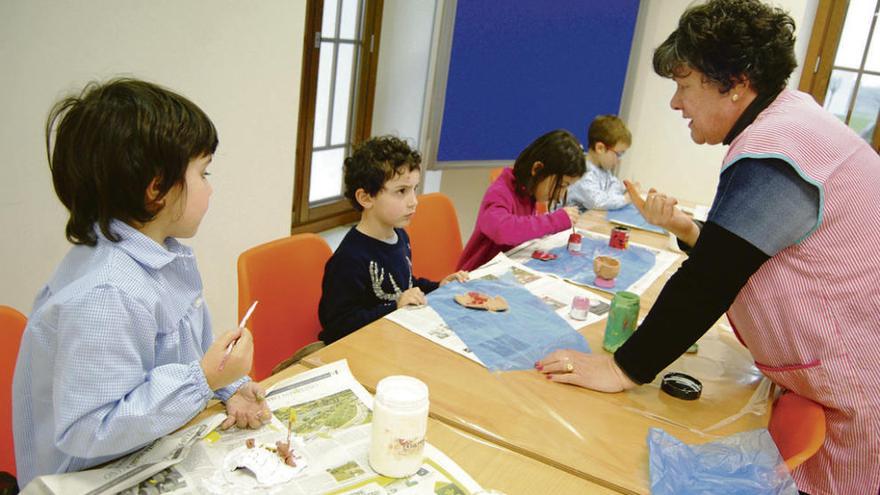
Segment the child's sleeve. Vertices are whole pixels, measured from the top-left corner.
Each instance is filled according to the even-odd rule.
[[[60,308],[57,321],[56,361],[45,364],[53,375],[54,440],[58,448],[69,455],[87,459],[125,454],[175,430],[183,425],[204,408],[213,394],[206,381],[199,362],[156,364],[155,349],[159,347],[177,348],[180,344],[177,331],[162,332],[148,309],[116,289],[100,286]]]
[[[568,195],[568,203],[573,204],[584,210],[596,209],[609,210],[621,208],[629,202],[624,185],[618,178],[608,174],[610,178],[608,185],[603,185],[604,180],[595,168],[591,166],[586,175],[569,188]]]
[[[413,277],[413,286],[420,288],[425,295],[435,290],[439,287],[439,282],[432,281],[426,278],[419,278]]]
[[[372,290],[369,284],[368,269],[364,267],[359,267],[351,260],[334,255],[326,266],[322,286],[322,295],[319,307],[319,318],[323,329],[321,335],[325,343],[333,342],[390,313],[397,308],[396,301],[382,302],[378,304],[372,303],[371,298],[367,296]]]
[[[477,228],[495,243],[504,246],[514,246],[530,240],[561,231],[571,227],[571,221],[565,210],[561,209],[548,214],[530,215],[514,215],[512,206],[506,202],[490,199],[486,203],[477,219]]]

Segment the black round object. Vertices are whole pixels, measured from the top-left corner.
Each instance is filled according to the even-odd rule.
[[[684,373],[672,372],[665,375],[662,380],[661,389],[668,394],[674,397],[684,400],[694,400],[700,397],[702,389],[702,385],[700,381]]]

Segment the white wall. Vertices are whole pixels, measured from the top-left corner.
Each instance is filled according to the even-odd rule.
[[[653,50],[676,28],[679,18],[692,0],[642,0],[628,72],[621,114],[633,134],[633,144],[623,160],[619,176],[641,182],[643,188],[653,187],[680,198],[710,205],[716,188],[722,159],[727,149],[723,146],[697,145],[691,141],[687,121],[681,118],[680,112],[672,110],[669,105],[675,86],[671,80],[661,78],[653,72],[652,61]],[[803,62],[818,0],[783,0],[774,3],[790,13],[796,23],[799,39],[796,45],[796,54],[799,65]],[[790,87],[796,88],[800,75],[800,69],[790,79]]]
[[[7,0],[0,3],[0,148],[0,223],[7,240],[0,245],[0,302],[29,313],[33,297],[70,246],[64,238],[66,214],[53,192],[43,144],[43,126],[47,111],[56,99],[90,82],[124,74],[157,82],[189,97],[209,114],[219,131],[220,145],[214,159],[211,180],[215,190],[208,213],[197,236],[189,242],[196,251],[217,331],[236,325],[236,258],[248,246],[289,234],[305,8],[305,0],[265,0],[247,3],[230,0],[150,0],[92,0],[85,2],[42,0]]]
[[[377,74],[372,126],[372,135],[391,134],[403,138],[416,147],[425,155],[422,126],[427,87],[430,83],[429,76],[436,0],[385,0],[384,5],[380,49]],[[423,179],[423,191],[430,192],[439,190],[439,173],[428,170]]]

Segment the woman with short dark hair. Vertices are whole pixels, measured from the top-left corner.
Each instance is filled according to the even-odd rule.
[[[685,11],[676,30],[654,51],[654,69],[660,75],[675,80],[677,88],[669,104],[687,120],[695,143],[730,145],[722,166],[717,192],[705,224],[697,224],[675,207],[675,200],[652,190],[639,207],[646,219],[673,232],[690,256],[670,279],[637,332],[611,356],[559,351],[549,355],[536,365],[553,380],[613,393],[653,381],[656,375],[696,342],[725,312],[741,341],[752,353],[757,367],[774,383],[824,406],[828,433],[821,449],[792,473],[799,489],[811,493],[877,493],[880,486],[880,355],[880,205],[875,198],[880,186],[880,156],[861,138],[806,94],[784,88],[794,66],[794,21],[784,12],[755,0],[712,0]]]

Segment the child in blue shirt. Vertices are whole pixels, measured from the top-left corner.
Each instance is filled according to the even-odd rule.
[[[593,209],[606,210],[618,209],[627,205],[630,201],[627,191],[622,182],[614,175],[614,171],[619,164],[622,156],[631,145],[631,134],[621,119],[613,115],[600,115],[591,122],[588,133],[587,172],[582,178],[569,187],[566,205],[578,207],[582,211]]]
[[[354,207],[361,212],[361,221],[349,231],[325,267],[319,311],[319,316],[323,329],[319,336],[327,345],[403,306],[426,304],[425,294],[452,280],[467,281],[467,272],[457,272],[449,275],[439,282],[414,277],[412,273],[412,256],[407,233],[403,229],[410,221],[417,206],[416,189],[420,180],[420,155],[400,139],[393,137],[375,137],[361,144],[344,163],[345,195]]]
[[[65,235],[74,245],[38,295],[22,339],[13,381],[13,420],[17,473],[20,487],[42,475],[86,469],[129,453],[184,425],[216,397],[226,402],[228,418],[222,426],[258,427],[269,418],[264,390],[246,377],[252,363],[252,339],[248,329],[231,330],[214,341],[193,251],[175,239],[193,237],[206,211],[212,190],[206,172],[218,143],[216,130],[204,112],[186,98],[152,84],[126,78],[101,84],[91,84],[78,96],[71,96],[54,105],[47,122],[47,152],[56,194],[70,213]],[[220,364],[228,345],[238,339],[221,370]],[[51,154],[49,141],[55,130]]]

